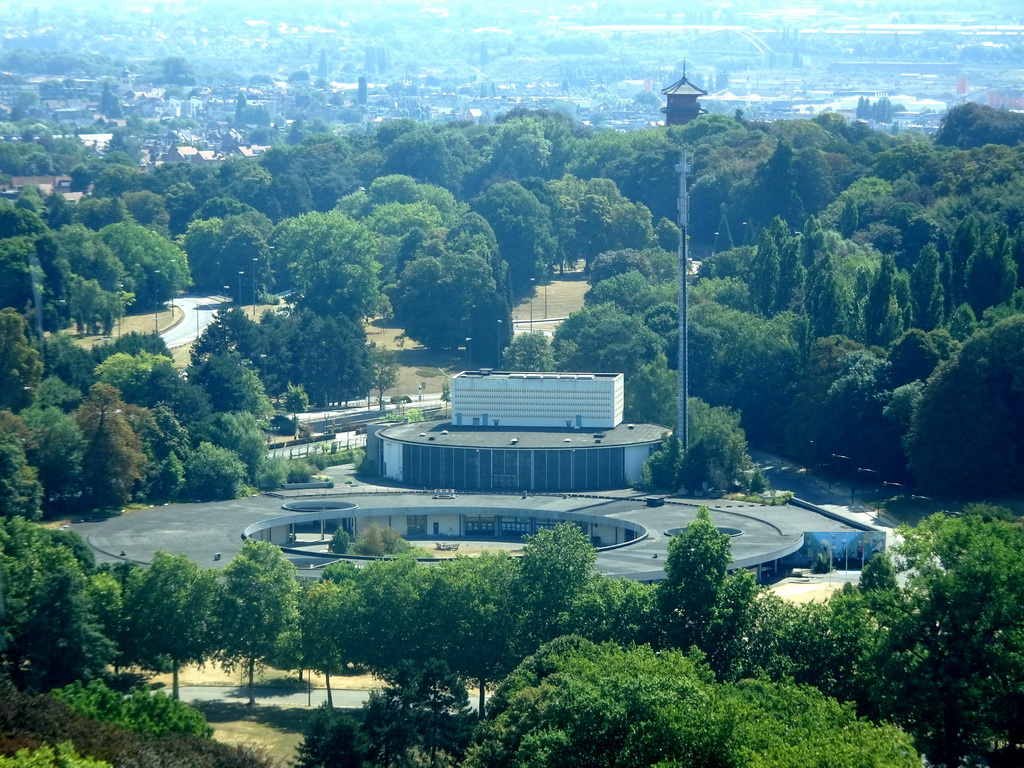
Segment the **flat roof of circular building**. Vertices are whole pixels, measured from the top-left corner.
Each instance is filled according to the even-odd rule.
[[[586,429],[535,427],[456,426],[447,421],[431,421],[389,426],[379,431],[378,436],[394,441],[432,446],[443,446],[479,449],[575,449],[597,447],[621,447],[659,442],[668,428],[652,424],[621,424],[614,428],[604,429],[590,428]]]
[[[649,581],[661,579],[670,539],[666,532],[686,526],[695,516],[700,503],[709,506],[714,523],[743,531],[731,539],[733,567],[748,567],[774,560],[799,549],[805,531],[821,532],[859,530],[854,526],[796,506],[782,505],[772,507],[725,500],[673,500],[661,507],[646,507],[643,497],[532,495],[524,500],[514,495],[461,495],[455,500],[436,500],[427,492],[358,493],[336,492],[319,500],[333,503],[356,502],[359,516],[399,514],[434,515],[489,515],[507,513],[555,519],[583,514],[619,519],[644,526],[649,538],[597,553],[596,570],[612,577]],[[245,542],[241,534],[248,526],[288,514],[281,506],[300,499],[263,496],[221,502],[177,504],[142,510],[100,521],[73,524],[71,528],[83,536],[96,553],[97,563],[129,560],[147,565],[158,550],[185,554],[205,568],[224,568]],[[218,561],[213,553],[223,553]]]

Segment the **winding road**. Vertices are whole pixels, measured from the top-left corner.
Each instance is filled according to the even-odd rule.
[[[174,299],[174,303],[183,310],[183,319],[174,326],[160,335],[170,349],[186,345],[196,340],[198,336],[213,320],[217,312],[230,302],[225,296],[179,296]]]

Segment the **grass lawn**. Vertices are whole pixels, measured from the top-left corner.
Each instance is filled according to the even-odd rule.
[[[183,319],[183,311],[176,305],[173,309],[173,313],[166,308],[157,314],[156,325],[154,323],[154,313],[148,313],[125,316],[121,321],[119,329],[115,328],[114,332],[109,336],[98,334],[91,334],[79,336],[72,331],[66,331],[69,335],[73,335],[77,343],[84,348],[88,349],[132,332],[145,333],[152,333],[155,327],[161,333],[165,332]]]
[[[254,708],[242,703],[212,702],[195,702],[196,707],[203,712],[214,731],[214,738],[218,741],[232,745],[254,746],[262,749],[284,765],[289,765],[296,755],[296,750],[315,708],[261,704]]]

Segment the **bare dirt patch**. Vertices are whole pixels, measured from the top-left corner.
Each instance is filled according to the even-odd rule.
[[[842,588],[844,581],[837,580],[832,583],[817,581],[801,582],[785,581],[770,587],[773,592],[789,602],[800,604],[812,602],[824,602],[830,598],[834,592]]]

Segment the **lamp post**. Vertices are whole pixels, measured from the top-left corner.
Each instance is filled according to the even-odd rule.
[[[530,308],[530,331],[532,332],[534,328],[533,323],[533,303],[535,288],[535,278],[530,278],[531,288],[530,300],[529,304]]]
[[[547,292],[549,280],[544,283],[544,319],[547,320],[548,316]]]
[[[154,270],[153,275],[154,301],[154,332],[158,334],[158,318],[159,314],[158,293],[158,278],[157,276],[161,274],[161,270]]]
[[[118,291],[118,310],[119,312],[117,320],[117,333],[119,339],[121,335],[121,325],[125,307],[125,303],[123,291],[123,283],[119,282],[115,285]],[[59,303],[64,303],[63,298]]]
[[[832,581],[832,576],[834,565],[834,548],[837,534],[834,532],[831,533],[832,543],[829,549],[829,584],[831,587]]]
[[[842,459],[853,462],[852,461],[849,456],[832,453],[831,455],[833,459]],[[829,488],[831,491],[832,483],[832,476],[831,467],[834,465],[830,465],[829,484]]]
[[[858,467],[856,471],[858,473],[872,473],[876,475],[879,474],[877,471],[869,468],[864,468]],[[851,502],[853,501],[855,489],[851,478]]]
[[[242,283],[242,278],[246,272],[240,270],[238,273],[238,306],[241,310],[243,306],[242,301],[242,291],[241,287]]]
[[[501,370],[503,366],[503,336],[502,332],[503,328],[503,321],[499,319],[497,320],[498,326],[498,340],[499,362],[498,370]]]
[[[253,257],[253,272],[252,276],[253,296],[253,320],[256,321],[256,289],[257,279],[258,261],[258,257]]]
[[[465,341],[467,345],[468,357],[468,367],[472,370],[472,337],[466,337]]]

